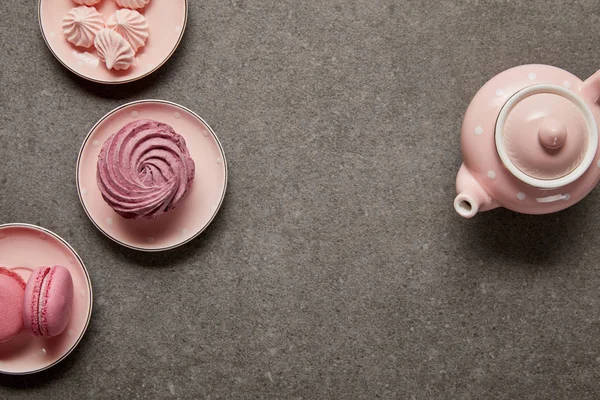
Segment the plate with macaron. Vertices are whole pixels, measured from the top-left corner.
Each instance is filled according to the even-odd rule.
[[[168,60],[174,52],[182,39],[187,22],[188,4],[186,0],[39,0],[38,11],[41,32],[48,47],[56,58],[68,69],[79,76],[94,82],[108,84],[128,83],[142,78],[154,72]]]
[[[92,288],[88,273],[80,257],[66,241],[47,229],[27,224],[0,224],[0,311],[0,373],[19,375],[39,372],[53,366],[68,356],[80,342],[88,326],[92,311]]]
[[[227,163],[221,143],[212,129],[200,116],[183,106],[165,100],[142,100],[123,105],[111,111],[95,124],[84,141],[77,161],[77,187],[80,200],[86,213],[95,226],[105,235],[121,245],[136,250],[152,252],[170,250],[191,241],[206,229],[216,216],[223,202],[227,185]]]

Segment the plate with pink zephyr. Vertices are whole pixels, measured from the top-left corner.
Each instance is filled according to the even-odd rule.
[[[84,141],[77,161],[77,187],[80,200],[86,213],[95,226],[105,235],[119,244],[135,250],[152,252],[169,250],[189,242],[202,233],[215,218],[223,202],[227,185],[227,163],[221,143],[209,125],[193,111],[172,102],[160,100],[142,100],[123,105],[111,111],[94,125]]]
[[[29,224],[15,223],[0,225],[0,322],[0,374],[21,375],[36,373],[48,369],[65,359],[78,345],[86,332],[92,313],[93,296],[90,278],[82,260],[71,246],[63,239],[49,230]]]
[[[188,0],[38,0],[38,16],[42,35],[48,47],[52,53],[64,67],[81,77],[94,82],[106,84],[118,84],[131,82],[149,75],[162,66],[174,53],[182,39],[186,27],[188,12]]]

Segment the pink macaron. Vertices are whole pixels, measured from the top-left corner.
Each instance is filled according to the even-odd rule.
[[[23,309],[23,301],[26,284],[22,278],[17,274],[5,268],[0,267],[0,343],[10,340],[23,330],[23,321],[22,317]]]
[[[58,265],[51,267],[40,267],[33,271],[25,289],[22,318],[26,329],[35,336],[55,337],[59,335],[65,330],[70,318],[74,294],[73,281],[70,273],[65,267]]]

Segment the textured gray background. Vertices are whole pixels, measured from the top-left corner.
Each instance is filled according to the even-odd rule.
[[[86,261],[95,290],[94,315],[87,335],[75,352],[59,366],[33,377],[0,377],[0,398],[109,398],[476,399],[600,399],[599,255],[600,192],[596,191],[574,208],[554,215],[535,217],[499,210],[465,221],[452,210],[455,174],[460,164],[459,131],[463,114],[472,96],[487,79],[508,67],[535,62],[556,65],[585,78],[600,67],[600,13],[597,1],[470,0],[192,0],[186,36],[174,57],[155,75],[128,86],[108,87],[87,83],[65,70],[48,51],[39,32],[35,1],[1,0],[0,5],[0,221],[41,224],[66,238]],[[184,248],[164,254],[145,255],[119,247],[103,237],[86,218],[77,198],[74,176],[77,152],[90,127],[105,113],[126,101],[159,97],[191,107],[211,124],[223,143],[230,165],[230,184],[224,207],[207,232]]]

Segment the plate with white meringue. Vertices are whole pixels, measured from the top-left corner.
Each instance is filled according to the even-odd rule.
[[[38,11],[41,32],[48,47],[57,59],[68,69],[81,77],[97,83],[112,84],[120,84],[134,81],[149,75],[163,65],[172,55],[181,41],[186,27],[188,8],[188,0],[39,0]]]

